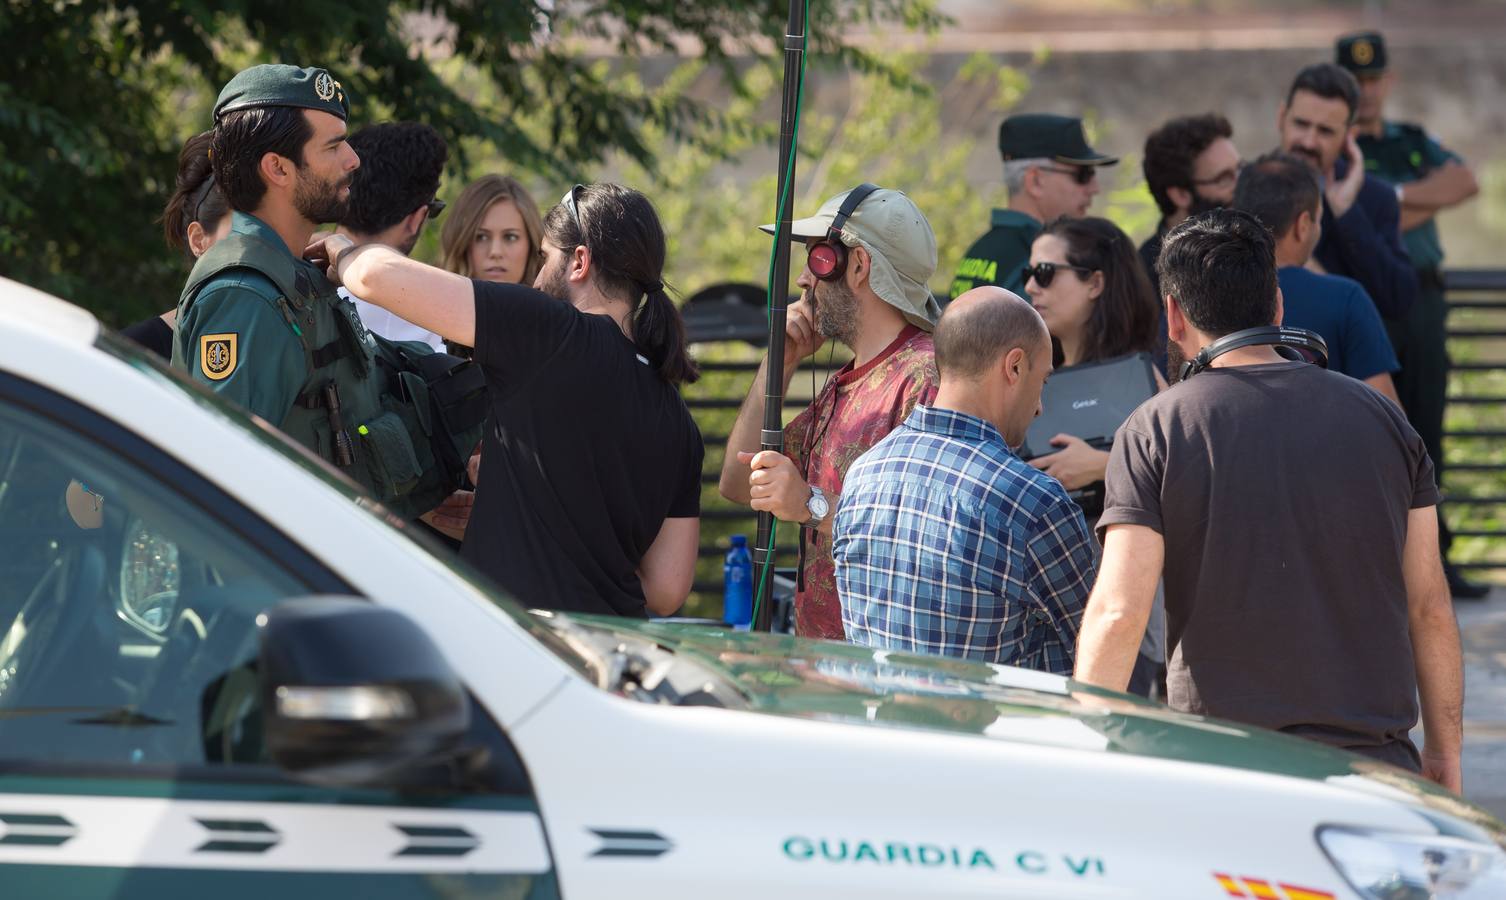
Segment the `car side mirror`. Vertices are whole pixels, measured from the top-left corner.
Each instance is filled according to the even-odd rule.
[[[258,616],[259,664],[266,745],[273,762],[302,781],[330,786],[379,786],[396,780],[406,770],[445,761],[457,752],[470,724],[466,691],[431,638],[411,619],[392,609],[354,598],[322,596],[289,600]]]

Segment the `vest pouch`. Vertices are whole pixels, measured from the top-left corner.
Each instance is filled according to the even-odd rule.
[[[364,448],[373,484],[383,502],[403,497],[418,484],[422,470],[406,425],[401,416],[388,410],[357,429]]]

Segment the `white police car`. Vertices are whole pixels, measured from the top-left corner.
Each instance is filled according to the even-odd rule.
[[[322,897],[536,898],[737,897],[1320,898],[1506,897],[1503,827],[1478,809],[1407,774],[1293,739],[1169,712],[1037,673],[768,636],[526,612],[426,552],[343,479],[266,428],[162,371],[73,306],[0,280],[0,894],[7,898]]]

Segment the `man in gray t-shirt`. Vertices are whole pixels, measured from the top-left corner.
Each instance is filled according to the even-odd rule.
[[[1159,577],[1164,574],[1169,646],[1168,693],[1173,708],[1276,729],[1371,756],[1424,774],[1458,791],[1463,676],[1458,634],[1438,554],[1435,511],[1438,495],[1425,447],[1398,407],[1361,382],[1279,355],[1271,345],[1252,345],[1219,355],[1205,370],[1141,405],[1116,435],[1106,480],[1103,563],[1083,621],[1075,676],[1082,682],[1124,689]],[[1271,234],[1247,213],[1221,209],[1189,221],[1168,234],[1159,260],[1171,341],[1190,359],[1220,336],[1281,321]],[[1420,755],[1407,735],[1417,721],[1419,692],[1427,745]]]

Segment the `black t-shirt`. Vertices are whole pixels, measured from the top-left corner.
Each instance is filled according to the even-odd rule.
[[[170,359],[174,334],[173,329],[158,315],[131,325],[121,330],[122,335],[166,360]]]
[[[492,404],[491,424],[484,438],[480,483],[461,556],[528,607],[635,616],[646,616],[644,597],[636,569],[667,518],[698,518],[703,445],[700,434],[676,388],[658,375],[611,318],[581,312],[530,287],[473,280],[476,305],[475,358],[485,372]]]
[[[1439,497],[1425,446],[1395,404],[1359,381],[1299,361],[1209,369],[1141,404],[1117,433],[1108,466],[1106,508],[1097,528],[1129,523],[1153,528],[1165,537],[1164,583],[1169,653],[1168,692],[1172,708],[1286,731],[1417,769],[1417,753],[1408,736],[1418,714],[1403,555],[1410,510],[1437,504]]]

